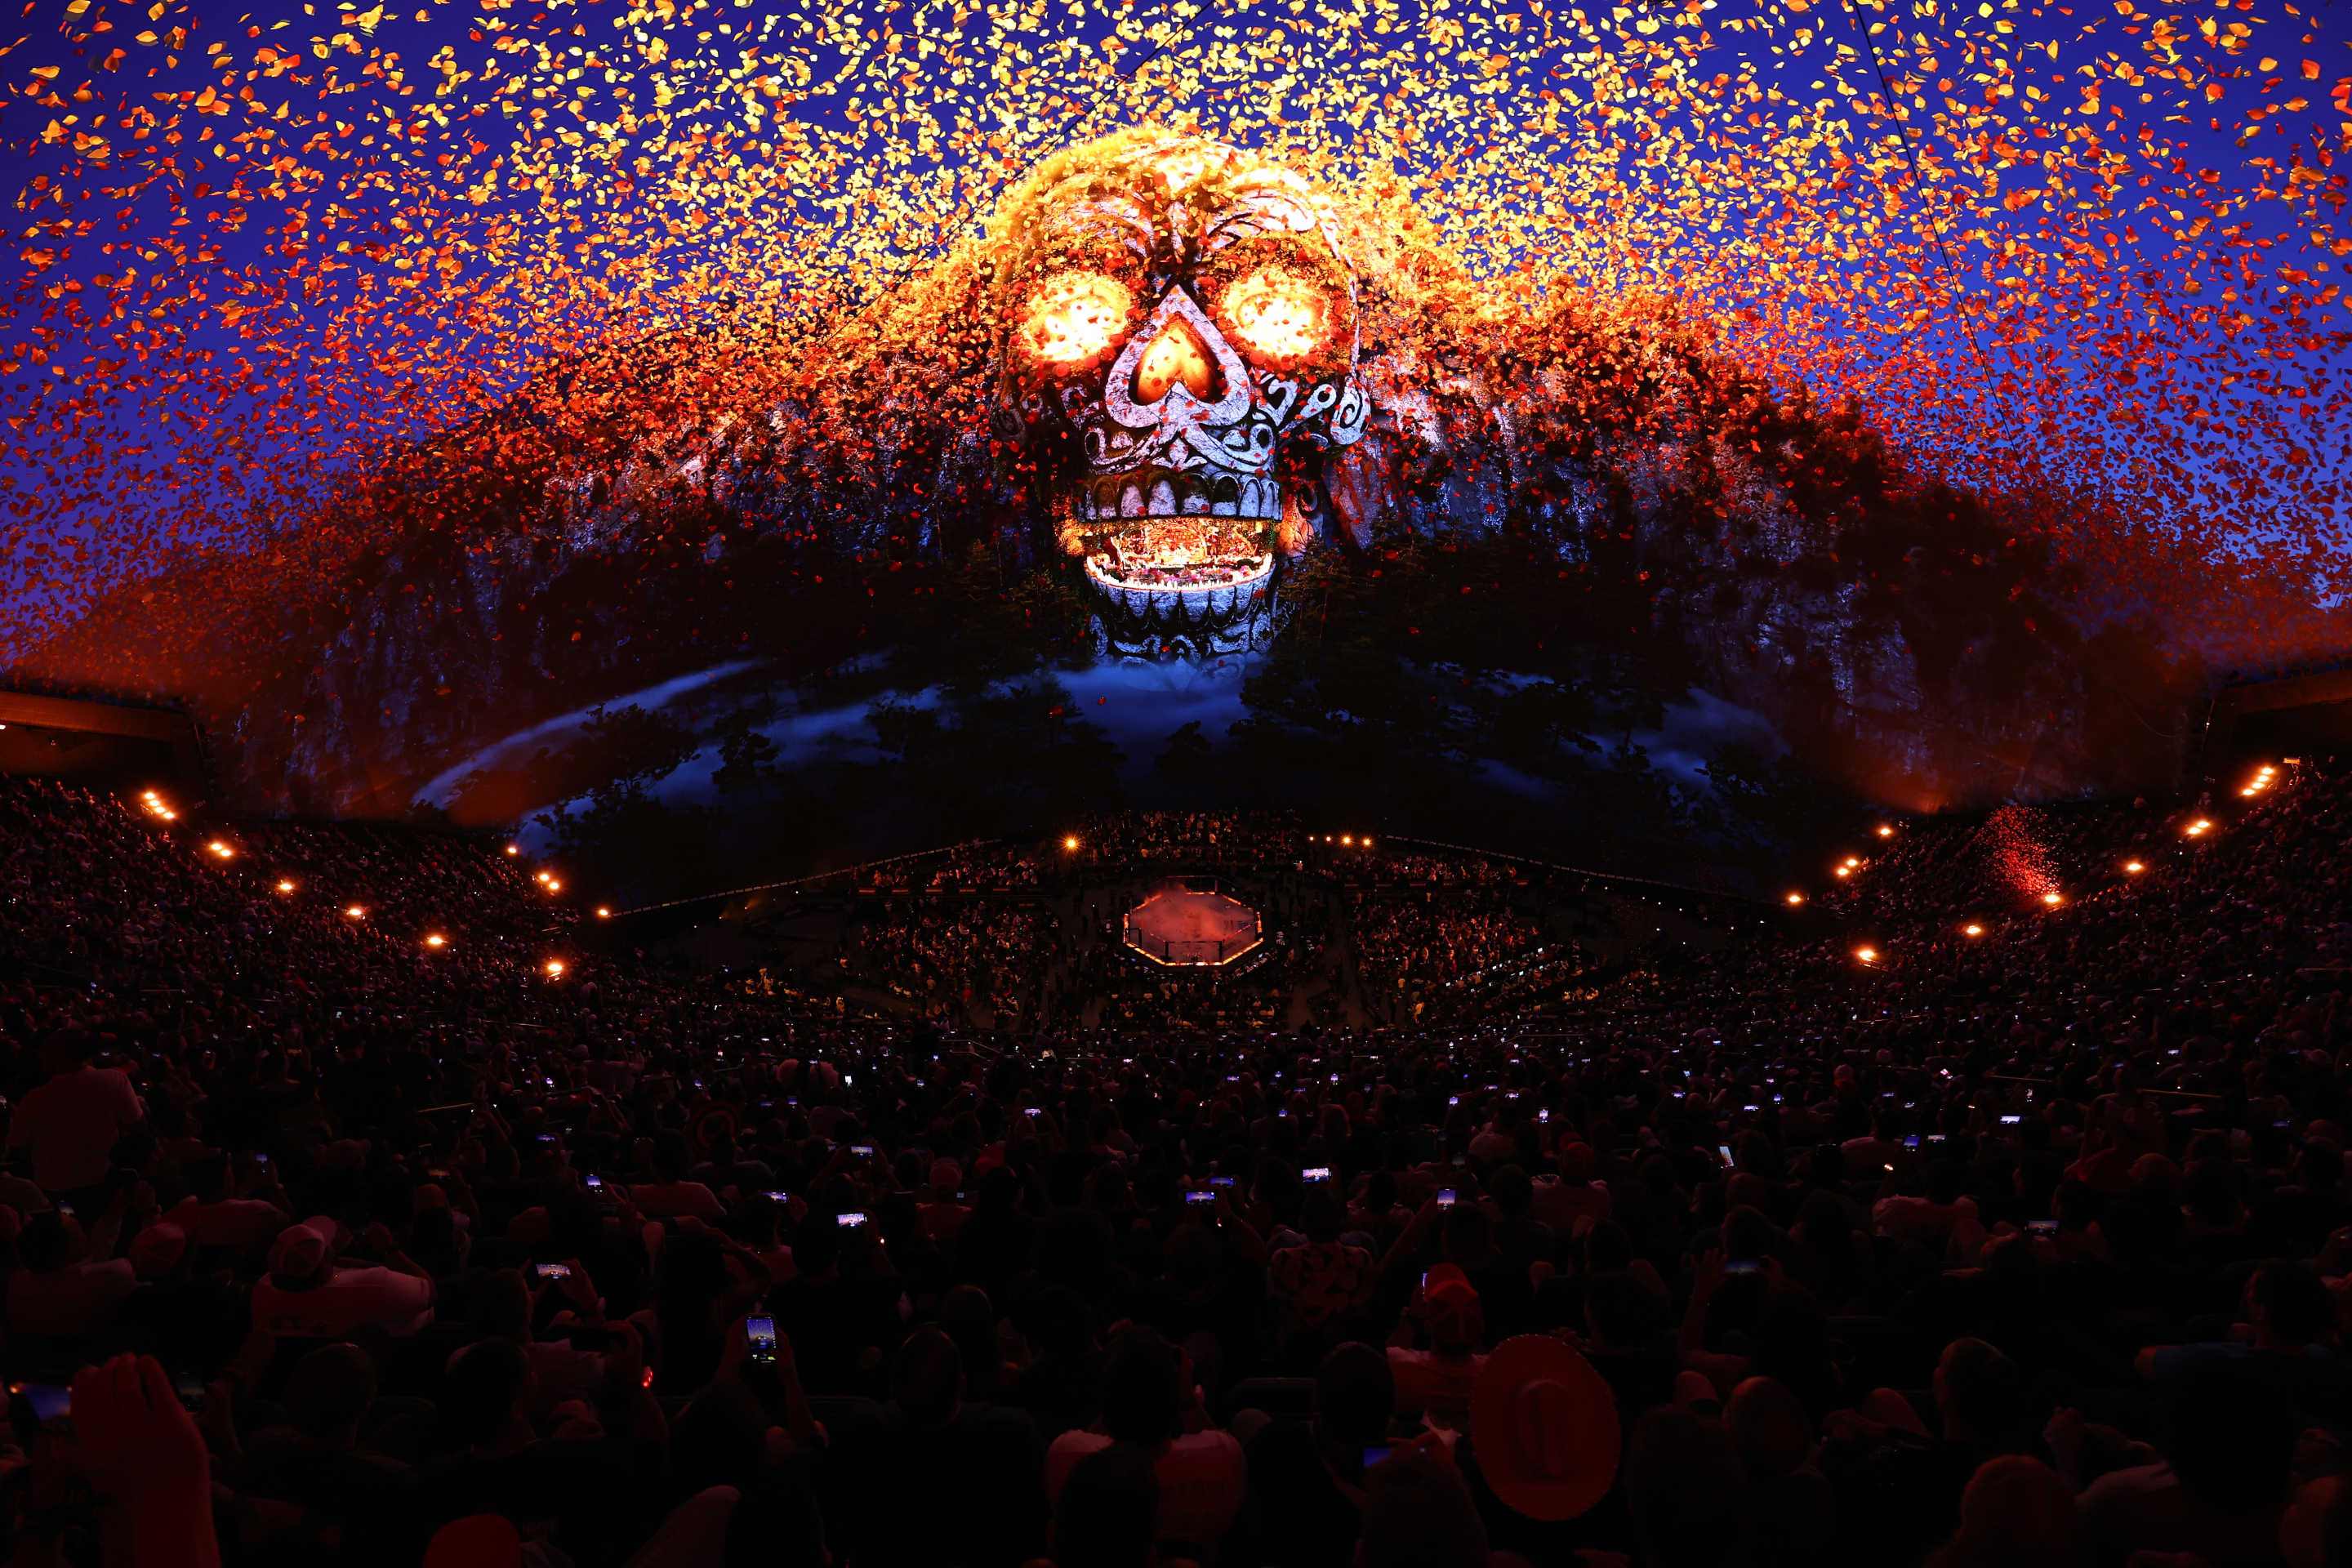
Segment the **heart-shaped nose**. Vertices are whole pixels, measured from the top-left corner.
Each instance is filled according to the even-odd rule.
[[[1170,319],[1160,333],[1147,345],[1135,369],[1132,397],[1139,405],[1156,404],[1175,385],[1181,384],[1197,401],[1214,404],[1223,394],[1223,379],[1215,360],[1192,326],[1180,316]]]

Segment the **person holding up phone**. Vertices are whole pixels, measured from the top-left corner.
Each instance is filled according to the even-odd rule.
[[[1483,1298],[1464,1271],[1453,1263],[1441,1263],[1423,1273],[1406,1314],[1418,1329],[1415,1345],[1391,1345],[1386,1352],[1394,1383],[1396,1415],[1409,1420],[1425,1413],[1454,1425],[1466,1419],[1472,1390],[1487,1357],[1482,1352],[1486,1330]]]

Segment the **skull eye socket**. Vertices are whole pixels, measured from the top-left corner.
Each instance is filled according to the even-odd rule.
[[[1321,348],[1330,337],[1332,314],[1328,294],[1317,284],[1284,268],[1265,266],[1232,283],[1222,297],[1221,312],[1231,331],[1260,359],[1283,361],[1301,359]]]
[[[1119,281],[1101,273],[1082,271],[1063,274],[1045,282],[1032,297],[1015,334],[1021,348],[1031,360],[1045,366],[1063,367],[1079,364],[1102,353],[1122,334],[1133,311],[1133,296]]]

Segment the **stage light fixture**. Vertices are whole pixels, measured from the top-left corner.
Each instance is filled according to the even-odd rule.
[[[562,960],[551,959],[545,963],[545,971],[551,977],[558,977],[563,973],[565,967]]]
[[[290,893],[295,890],[295,883],[288,879],[280,879],[277,884],[277,890],[282,893]]]
[[[425,939],[425,944],[429,948],[438,949],[446,945],[446,938],[436,933],[428,935]]]
[[[1883,838],[1891,837],[1895,830],[1891,825],[1880,825],[1876,830],[1878,836]]]
[[[2200,818],[2188,825],[2184,831],[2186,837],[2196,837],[2205,835],[2211,827],[2210,820]]]
[[[2144,871],[2145,868],[2142,862],[2135,859],[2126,862],[2123,868],[2128,874],[2137,875]]]
[[[2055,907],[2063,902],[2062,895],[2058,892],[2053,890],[2042,894],[2042,900],[2046,906]]]
[[[359,920],[364,918],[365,910],[363,907],[356,904],[346,908],[345,913],[349,919]]]
[[[1869,945],[1855,949],[1855,957],[1862,963],[1867,964],[1874,963],[1878,956],[1876,950]]]
[[[207,845],[207,849],[218,858],[225,860],[234,858],[234,850],[223,841],[214,840]]]
[[[1963,931],[1964,934],[1972,938],[1982,934],[1983,929],[1980,924],[1971,922],[1964,926]]]
[[[1802,892],[1792,891],[1786,894],[1786,901],[1790,907],[1801,906],[1805,901],[1805,896]]]
[[[609,908],[601,906],[596,909],[595,913],[598,919],[609,919],[611,915]]]
[[[1064,840],[1064,848],[1067,851],[1076,851],[1079,846],[1079,841],[1076,836],[1066,836]]]

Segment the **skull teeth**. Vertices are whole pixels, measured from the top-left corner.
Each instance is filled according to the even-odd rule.
[[[1102,520],[1193,516],[1213,516],[1270,521],[1281,516],[1282,500],[1279,483],[1271,478],[1201,474],[1146,474],[1129,478],[1101,478],[1081,487],[1076,498],[1076,510],[1081,518]]]

